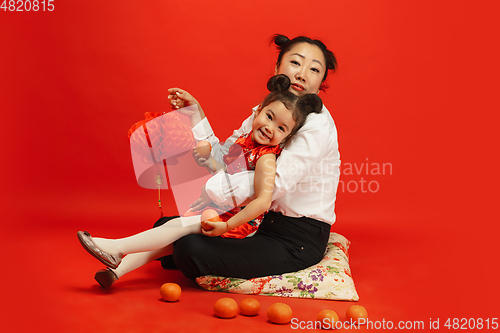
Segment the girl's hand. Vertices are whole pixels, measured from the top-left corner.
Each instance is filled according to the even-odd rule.
[[[196,211],[200,210],[204,208],[213,202],[211,198],[208,195],[205,189],[205,186],[203,186],[201,190],[201,194],[198,200],[194,202],[194,203],[190,205],[191,209],[192,210]]]
[[[214,229],[209,230],[206,230],[202,228],[202,233],[207,236],[212,237],[214,237],[219,236],[228,231],[226,222],[213,222],[207,221],[206,224]]]

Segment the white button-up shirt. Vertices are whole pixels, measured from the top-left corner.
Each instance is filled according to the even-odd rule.
[[[338,149],[337,132],[334,121],[326,107],[323,107],[322,113],[318,114],[313,113],[308,116],[305,124],[287,144],[278,158],[273,200],[270,210],[292,217],[308,217],[331,224],[335,223],[335,214],[334,210],[337,190],[340,174],[340,157]],[[232,202],[240,203],[254,195],[253,177],[255,171],[246,171],[231,175],[222,172],[216,173],[206,184],[206,191],[210,198],[217,204],[223,206],[234,206]],[[222,157],[228,153],[230,147],[240,135],[252,131],[253,114],[243,122],[241,127],[237,130],[224,142],[219,142],[206,117],[192,129],[197,141],[204,140],[211,142],[213,158],[222,163]]]

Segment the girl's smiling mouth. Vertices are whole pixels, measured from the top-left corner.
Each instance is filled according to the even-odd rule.
[[[263,137],[269,140],[271,140],[271,138],[261,129],[259,129],[259,131]]]

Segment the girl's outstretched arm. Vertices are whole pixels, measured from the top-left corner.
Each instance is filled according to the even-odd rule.
[[[255,218],[267,211],[271,205],[276,171],[276,155],[271,153],[261,156],[258,161],[255,168],[254,187],[256,198],[248,203],[248,205],[238,213],[229,219],[226,224],[225,222],[208,222],[208,224],[214,228],[208,231],[202,229],[203,233],[208,236],[218,236]]]

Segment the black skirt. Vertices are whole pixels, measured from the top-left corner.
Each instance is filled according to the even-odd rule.
[[[177,266],[187,277],[194,278],[205,275],[215,275],[227,277],[250,278],[281,274],[300,270],[318,263],[322,258],[328,242],[330,231],[330,225],[326,223],[305,217],[295,218],[286,216],[280,213],[269,211],[265,216],[258,230],[254,236],[241,239],[235,239],[216,237],[208,237],[204,235],[188,235],[175,242],[174,253],[174,261]]]

